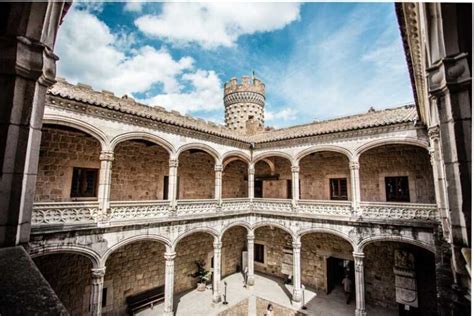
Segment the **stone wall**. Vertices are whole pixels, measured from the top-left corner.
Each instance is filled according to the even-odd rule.
[[[182,153],[179,157],[179,165],[178,169],[179,183],[179,199],[210,199],[214,198],[215,188],[215,162],[213,157],[202,151],[189,150]]]
[[[108,291],[113,290],[113,295],[109,296],[111,306],[103,310],[108,315],[122,315],[126,313],[126,298],[152,288],[164,285],[164,276],[165,264],[164,257],[165,247],[162,243],[154,241],[139,241],[124,246],[116,250],[108,259],[106,263],[106,274],[104,278],[104,287],[109,287]]]
[[[231,162],[227,165],[223,171],[222,182],[222,198],[244,198],[248,197],[248,180],[247,182],[248,167],[247,163],[240,160],[236,160]]]
[[[347,180],[348,199],[350,199],[350,178],[349,161],[347,157],[341,154],[332,152],[316,152],[318,153],[309,154],[300,161],[300,189],[301,199],[326,200],[330,200],[330,178],[346,178]]]
[[[386,201],[385,184],[385,176],[409,176],[410,203],[435,203],[434,186],[432,172],[432,168],[427,150],[415,146],[401,145],[387,145],[367,151],[360,156],[360,169],[361,201]]]
[[[176,248],[175,269],[175,278],[174,289],[175,293],[183,292],[195,288],[197,284],[197,279],[190,276],[192,274],[197,271],[195,261],[204,260],[208,271],[211,269],[211,262],[213,255],[213,246],[214,238],[210,235],[206,233],[196,233],[182,239],[178,244]]]
[[[395,249],[404,249],[410,251],[415,257],[415,267],[417,283],[419,304],[419,311],[423,311],[423,315],[436,315],[436,285],[434,259],[434,255],[423,249],[407,244],[403,244],[395,242],[375,242],[367,246],[364,250],[365,255],[364,264],[366,299],[366,304],[376,305],[391,309],[398,309],[395,293],[395,276],[393,271],[394,263],[394,255]]]
[[[264,255],[264,264],[255,262],[254,267],[255,271],[273,275],[282,278],[287,278],[287,275],[282,273],[282,264],[284,249],[292,250],[292,237],[286,232],[281,229],[274,227],[265,226],[255,230],[255,243],[264,245],[265,254]]]
[[[353,250],[351,244],[339,237],[328,234],[311,233],[303,236],[301,239],[302,246],[301,251],[301,275],[302,283],[310,287],[320,290],[327,291],[326,258],[328,257],[332,257],[349,260],[353,260],[352,255]]]
[[[126,141],[118,145],[115,149],[114,159],[112,166],[111,201],[132,200],[156,200],[163,199],[164,176],[167,176],[169,172],[169,154],[165,149],[158,145],[145,141]]]
[[[265,180],[263,182],[263,198],[288,198],[288,180],[291,180],[291,163],[286,159],[279,157],[271,157],[267,159],[270,163],[274,165],[274,174],[272,174],[269,164],[264,161],[260,161],[256,164],[255,169],[255,178],[263,177],[271,175],[277,175],[279,179]]]
[[[53,254],[34,258],[34,262],[60,299],[71,315],[83,315],[88,314],[89,304],[89,287],[91,283],[91,272],[92,264],[90,260],[84,256],[73,254]]]
[[[273,310],[273,315],[276,316],[300,316],[307,315],[307,313],[303,313],[293,309],[291,309],[275,303],[259,297],[257,297],[256,300],[256,311],[255,315],[266,315],[268,304],[272,304]]]
[[[98,141],[92,137],[80,131],[65,127],[45,125],[42,130],[42,135],[39,158],[38,171],[36,186],[35,201],[72,201],[70,196],[72,180],[73,167],[100,168],[100,162],[99,158],[101,149]]]
[[[221,266],[222,277],[226,276],[241,270],[242,268],[242,252],[246,247],[247,233],[247,229],[243,227],[237,226],[229,229],[225,232],[222,238],[222,268]]]

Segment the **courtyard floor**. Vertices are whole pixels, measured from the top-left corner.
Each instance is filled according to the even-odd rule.
[[[305,298],[307,310],[302,310],[292,305],[291,299],[292,285],[287,285],[280,279],[265,275],[259,274],[255,274],[255,285],[247,289],[244,285],[244,279],[241,273],[235,273],[223,279],[221,285],[222,295],[224,292],[224,282],[227,282],[227,297],[228,305],[223,305],[222,302],[216,304],[212,303],[212,290],[209,286],[204,292],[199,292],[194,290],[175,296],[175,316],[209,316],[216,315],[221,312],[246,299],[250,299],[249,304],[253,298],[258,297],[275,303],[281,306],[297,310],[307,315],[342,316],[347,315],[353,316],[355,309],[355,300],[353,299],[350,304],[346,304],[345,296],[341,287],[336,287],[329,296],[321,291],[316,292],[309,289],[305,289]],[[367,311],[368,315],[397,315],[396,311],[387,310],[368,306]],[[163,304],[159,304],[152,309],[145,310],[139,313],[140,316],[163,315]],[[249,313],[249,316],[255,314]]]

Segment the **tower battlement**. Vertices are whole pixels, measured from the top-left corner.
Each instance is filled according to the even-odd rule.
[[[237,78],[233,78],[224,85],[225,122],[227,127],[237,131],[243,134],[253,134],[263,129],[264,123],[265,88],[265,86],[262,81],[254,77],[243,76],[240,83],[238,82]]]

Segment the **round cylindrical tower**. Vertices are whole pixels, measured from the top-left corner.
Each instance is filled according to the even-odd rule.
[[[264,122],[265,88],[265,85],[258,79],[247,76],[243,76],[240,84],[235,77],[225,84],[224,89],[225,121],[226,126],[243,134],[252,134],[259,130],[263,130]]]

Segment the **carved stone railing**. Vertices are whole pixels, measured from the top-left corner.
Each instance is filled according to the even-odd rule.
[[[297,206],[297,213],[303,214],[307,214],[319,216],[339,216],[350,217],[352,214],[352,208],[351,201],[343,201],[321,200],[299,200]]]
[[[224,199],[222,200],[221,211],[224,212],[230,212],[249,211],[251,208],[251,202],[249,198],[233,198],[229,199]]]
[[[207,199],[205,200],[177,200],[176,216],[187,216],[194,215],[209,214],[216,213],[218,209],[218,204],[217,200],[211,199]]]
[[[282,212],[293,212],[292,204],[292,200],[286,199],[274,199],[260,198],[256,198],[253,200],[252,207],[253,211],[257,211]]]
[[[435,221],[439,220],[438,210],[436,204],[405,203],[383,202],[361,202],[359,213],[362,218],[371,219],[376,219],[385,220],[389,219],[408,220],[422,220]]]
[[[149,201],[130,201],[110,202],[110,212],[109,219],[112,221],[118,221],[131,220],[164,218],[170,215],[169,207],[170,203],[168,200],[151,200]]]
[[[32,212],[32,225],[35,226],[62,224],[86,224],[95,223],[98,214],[99,206],[98,202],[92,202],[38,202],[34,204]]]

